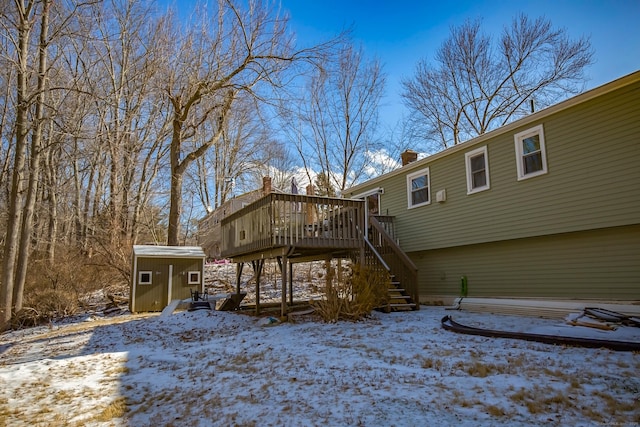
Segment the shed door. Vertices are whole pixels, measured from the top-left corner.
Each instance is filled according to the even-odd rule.
[[[168,291],[171,278],[170,273],[170,265],[154,262],[147,262],[153,260],[145,260],[138,263],[138,275],[142,272],[149,272],[151,275],[151,284],[140,284],[139,277],[135,279],[139,281],[136,285],[136,296],[135,309],[137,312],[154,311],[162,311],[168,304]]]

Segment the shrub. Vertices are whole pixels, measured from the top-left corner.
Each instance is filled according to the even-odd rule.
[[[317,314],[325,321],[332,322],[340,320],[359,320],[369,315],[373,309],[386,305],[388,300],[388,289],[390,285],[390,278],[370,268],[356,264],[352,264],[343,281],[336,281],[334,271],[328,272],[329,277],[325,299],[312,302]]]
[[[11,327],[16,328],[32,326],[49,322],[53,319],[73,315],[84,309],[96,309],[104,303],[103,299],[106,293],[118,294],[122,293],[127,289],[127,285],[115,269],[105,265],[97,256],[91,258],[80,251],[67,248],[60,247],[54,262],[50,263],[43,259],[36,259],[31,262],[25,285],[23,309],[14,314]],[[101,302],[95,303],[96,298]]]

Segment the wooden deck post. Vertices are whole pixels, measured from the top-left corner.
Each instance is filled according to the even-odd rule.
[[[325,260],[325,268],[326,272],[325,279],[325,285],[326,287],[324,291],[328,293],[331,288],[332,284],[333,274],[331,268],[331,257],[327,257]]]
[[[264,259],[259,259],[252,262],[253,267],[256,280],[256,298],[255,296],[256,306],[255,311],[256,315],[260,315],[260,284],[261,274],[263,269],[264,263]]]
[[[289,297],[290,305],[293,306],[293,263],[289,262]]]
[[[281,266],[282,284],[282,290],[281,313],[281,317],[285,317],[287,314],[287,303],[286,299],[287,289],[287,267],[288,259],[286,254],[281,257],[281,261],[280,266]]]
[[[236,264],[236,293],[240,295],[241,283],[241,277],[244,264],[245,263],[241,262]]]

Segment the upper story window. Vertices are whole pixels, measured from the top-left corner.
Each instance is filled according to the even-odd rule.
[[[485,146],[465,153],[467,184],[467,194],[471,194],[489,189],[490,188],[489,175],[489,167],[488,162],[487,147]]]
[[[429,168],[427,168],[407,175],[407,186],[408,208],[412,208],[430,204],[430,185]]]
[[[516,153],[518,180],[526,179],[547,173],[547,168],[545,146],[544,133],[542,124],[535,127],[519,133],[514,136]]]

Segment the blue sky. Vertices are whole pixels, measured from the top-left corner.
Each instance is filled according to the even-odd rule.
[[[571,37],[589,36],[595,55],[595,63],[587,69],[586,89],[593,88],[640,69],[640,0],[513,0],[509,1],[485,0],[308,0],[273,0],[280,2],[282,9],[290,16],[290,29],[294,32],[301,47],[325,41],[346,28],[352,28],[353,42],[362,43],[367,55],[379,57],[387,77],[387,88],[381,111],[381,124],[389,131],[406,113],[400,95],[402,78],[411,77],[419,60],[423,58],[432,59],[436,51],[450,33],[450,27],[460,25],[467,19],[481,18],[485,32],[496,35],[521,12],[534,19],[541,16],[548,18],[555,27],[565,28]],[[157,0],[160,5],[173,5],[186,17],[198,0]]]
[[[442,42],[448,37],[450,27],[461,24],[467,19],[481,18],[485,32],[497,35],[521,11],[533,19],[543,15],[550,20],[555,27],[565,28],[571,37],[589,36],[595,52],[595,63],[587,71],[588,78],[587,89],[595,87],[640,69],[640,0],[602,1],[585,0],[525,1],[424,1],[309,0],[281,0],[282,8],[289,13],[291,28],[296,34],[300,44],[317,43],[334,35],[344,28],[353,27],[353,38],[356,43],[362,43],[367,54],[380,59],[388,78],[387,92],[382,111],[382,124],[392,127],[405,113],[400,96],[402,77],[411,77],[418,61],[422,58],[431,59]]]

